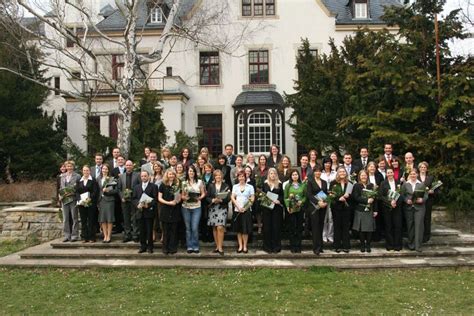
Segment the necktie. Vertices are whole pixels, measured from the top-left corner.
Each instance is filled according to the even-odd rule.
[[[363,166],[365,169],[366,165],[366,158],[363,158]]]
[[[96,176],[97,178],[100,174],[100,166],[96,166]]]

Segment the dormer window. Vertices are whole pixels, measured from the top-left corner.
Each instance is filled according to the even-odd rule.
[[[159,23],[163,23],[163,16],[162,11],[160,7],[154,7],[156,8],[152,8],[150,14],[150,23],[158,24]]]
[[[354,18],[357,19],[367,19],[368,17],[368,4],[367,0],[355,0],[354,7]]]

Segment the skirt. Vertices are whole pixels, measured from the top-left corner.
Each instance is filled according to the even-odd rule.
[[[357,211],[356,209],[354,216],[354,221],[352,229],[356,231],[363,232],[374,232],[375,230],[375,220],[373,216],[373,212],[371,211],[367,212],[363,211]]]
[[[236,232],[238,233],[247,234],[251,234],[253,229],[252,215],[252,211],[247,211],[243,213],[235,212],[234,223],[234,227]]]
[[[215,205],[211,207],[210,207],[208,211],[208,218],[207,225],[210,226],[225,226],[227,217],[227,208],[221,208],[220,205]]]
[[[109,201],[101,200],[99,204],[99,213],[98,222],[101,223],[114,223],[115,221],[115,202],[113,201]]]

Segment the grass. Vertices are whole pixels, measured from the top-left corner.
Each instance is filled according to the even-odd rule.
[[[27,241],[19,241],[21,240],[13,241],[1,241],[0,244],[0,257],[2,257],[12,253],[17,252],[23,249],[36,245],[40,243],[37,239],[31,239]]]
[[[474,283],[474,269],[383,270],[366,272],[339,272],[326,268],[313,268],[305,270],[263,269],[233,270],[143,269],[20,269],[0,268],[0,314],[7,314],[130,314],[144,313],[199,314],[370,314],[472,314],[474,310],[472,291]]]

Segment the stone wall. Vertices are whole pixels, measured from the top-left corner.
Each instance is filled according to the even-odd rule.
[[[60,216],[59,208],[49,207],[50,203],[49,201],[41,201],[37,202],[25,203],[22,205],[3,209],[0,212],[3,217],[3,223],[0,236],[0,240],[26,240],[34,238],[40,241],[47,241],[52,239],[59,238],[62,234],[62,223]]]

